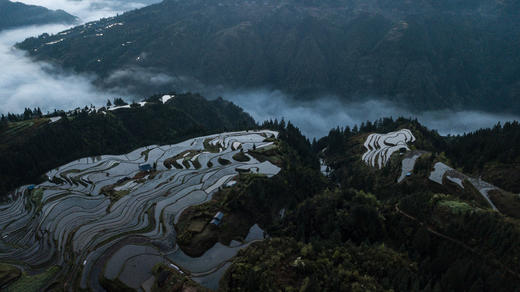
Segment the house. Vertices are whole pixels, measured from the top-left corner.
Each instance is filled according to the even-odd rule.
[[[237,182],[235,180],[231,180],[233,181],[228,181],[230,182],[226,183],[225,187],[231,187],[235,185],[236,185]]]
[[[143,165],[139,165],[139,170],[143,172],[151,172],[153,168],[152,167],[150,164],[141,164]]]
[[[212,224],[216,226],[218,226],[221,222],[224,215],[223,213],[219,211],[219,212],[216,213],[216,214],[210,222],[210,224]]]

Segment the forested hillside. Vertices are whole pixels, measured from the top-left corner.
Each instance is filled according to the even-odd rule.
[[[69,14],[62,10],[57,10],[55,11],[47,9],[43,7],[32,5],[28,5],[21,3],[8,0],[0,0],[0,30],[23,26],[47,24],[53,23],[72,24],[76,22],[77,18]]]
[[[267,86],[293,93],[300,97],[318,97],[325,93],[337,94],[347,99],[362,99],[375,96],[400,102],[415,109],[472,108],[520,113],[518,69],[520,65],[517,40],[520,35],[517,1],[395,1],[373,0],[368,1],[346,0],[316,1],[285,0],[249,1],[226,0],[220,1],[181,1],[167,0],[162,3],[77,27],[62,34],[29,39],[18,45],[37,59],[49,60],[80,72],[93,72],[99,75],[98,86],[131,86],[135,91],[144,90],[151,85],[139,75],[166,73],[172,77],[167,82],[153,86],[176,86],[183,89],[203,85],[222,85],[233,88],[242,88]]]
[[[464,171],[480,175],[485,179],[493,182],[506,189],[516,193],[520,193],[520,124],[516,121],[512,122],[508,122],[503,125],[499,124],[490,129],[482,129],[475,132],[450,138],[447,153],[456,166],[461,167]]]
[[[123,242],[168,250],[177,244],[188,256],[199,257],[212,249],[247,243],[235,256],[227,259],[218,291],[514,291],[519,285],[520,196],[508,192],[506,184],[488,193],[494,205],[485,200],[474,179],[461,173],[462,169],[470,175],[485,171],[487,163],[505,166],[518,159],[515,150],[495,155],[515,146],[518,123],[511,123],[459,137],[442,137],[413,120],[387,118],[357,126],[332,129],[327,137],[310,143],[291,122],[267,121],[261,128],[277,131],[278,137],[262,138],[262,147],[253,146],[247,152],[231,147],[227,154],[208,140],[201,141],[207,155],[226,155],[235,162],[253,160],[278,167],[279,172],[272,177],[252,172],[233,174],[233,183],[217,189],[209,200],[183,209],[176,219],[156,221],[152,215],[155,204],[145,214],[150,218],[145,229],[120,234]],[[121,99],[115,100],[117,108],[93,110],[88,108],[64,115],[50,123],[48,118],[29,119],[29,109],[24,116],[9,115],[8,119],[21,121],[2,122],[2,176],[18,185],[52,167],[54,162],[92,155],[120,153],[141,145],[176,142],[188,137],[218,131],[257,126],[251,118],[235,106],[222,100],[208,101],[197,95],[178,95],[170,99],[157,95],[148,99],[146,104],[124,105]],[[365,144],[370,134],[398,131],[407,130],[414,136],[407,151],[392,154],[383,168],[371,166],[364,161]],[[185,289],[208,291],[193,280],[197,275],[181,272],[175,265],[159,264],[152,268],[151,291]],[[180,171],[187,171],[199,178],[214,165],[210,160],[202,165],[188,163],[201,152],[182,151],[167,161],[179,159],[186,167],[172,163]],[[61,274],[56,270],[48,270],[38,275],[59,275],[54,278],[42,279],[37,285],[59,287],[76,284],[78,275]],[[137,234],[152,232],[156,223],[176,230],[175,244],[168,238],[167,245]],[[119,189],[133,179],[141,183],[152,183],[171,169],[162,168],[115,183]],[[5,265],[6,283],[15,279],[14,287],[29,280],[14,266]],[[103,188],[97,198],[109,198],[113,205],[129,193]],[[99,284],[106,289],[131,289],[121,281],[102,278]],[[419,152],[414,166],[401,182],[398,178],[407,159]],[[433,177],[439,164],[456,166],[438,180]],[[252,225],[260,227],[260,239],[247,242],[245,238]],[[225,215],[219,225],[207,224],[218,211]],[[480,159],[484,163],[473,167],[465,163],[462,152],[468,160]],[[217,166],[222,169],[231,162],[221,157]],[[136,193],[140,196],[155,193],[155,189]],[[32,191],[31,202],[38,202],[37,191]],[[135,200],[126,200],[127,204],[135,204]],[[509,140],[499,138],[511,135]]]
[[[428,177],[435,161],[450,162],[442,151],[449,144],[436,133],[428,130],[415,121],[403,119],[383,119],[374,123],[366,123],[360,127],[332,130],[328,136],[312,144],[330,169],[330,184],[316,190],[294,206],[288,205],[286,215],[268,229],[273,238],[253,245],[239,254],[221,282],[220,291],[237,291],[236,287],[246,287],[247,291],[260,290],[343,291],[515,291],[520,283],[520,275],[517,263],[520,251],[516,242],[520,237],[520,220],[492,210],[467,183],[461,188],[454,185],[433,183]],[[387,166],[380,170],[367,166],[361,159],[364,139],[371,133],[394,131],[403,128],[410,129],[417,139],[411,149],[426,149],[431,153],[418,160],[412,175],[400,183],[396,183],[401,161],[399,155],[392,157]],[[488,138],[499,138],[499,127],[494,130],[482,130]],[[518,216],[520,198],[516,195],[516,211]],[[483,136],[477,132],[469,137]]]
[[[451,184],[440,185],[429,180],[428,176],[435,161],[449,162],[442,150],[448,143],[435,132],[430,131],[415,121],[404,119],[383,119],[372,123],[365,123],[360,127],[332,130],[328,136],[312,144],[313,148],[327,164],[330,170],[329,182],[324,184],[307,176],[303,181],[284,180],[290,190],[312,180],[313,190],[291,192],[281,197],[298,197],[298,203],[285,202],[283,215],[263,225],[271,237],[240,252],[220,283],[220,291],[237,291],[243,289],[247,291],[291,290],[308,291],[514,291],[520,282],[520,276],[517,262],[520,250],[515,243],[520,237],[520,221],[507,215],[494,211],[479,199],[480,195],[464,183],[466,190]],[[412,175],[400,183],[396,183],[402,157],[394,155],[383,169],[379,170],[366,165],[361,159],[364,139],[371,133],[394,131],[403,128],[410,129],[417,139],[411,149],[427,149],[431,154],[419,159]],[[265,182],[266,189],[256,185],[253,192],[277,206],[281,200],[269,183]]]
[[[141,107],[137,104],[112,111],[104,109],[93,110],[89,108],[79,109],[68,114],[61,113],[62,118],[52,123],[50,118],[42,117],[30,118],[14,122],[7,122],[7,118],[3,120],[0,129],[0,193],[4,198],[8,191],[23,184],[36,183],[39,176],[49,170],[62,164],[78,158],[108,154],[119,154],[145,145],[175,143],[190,137],[228,130],[246,129],[254,126],[255,122],[250,116],[232,103],[220,99],[209,101],[198,95],[190,94],[181,94],[163,104],[160,100],[161,96],[154,96],[148,99],[148,103]]]

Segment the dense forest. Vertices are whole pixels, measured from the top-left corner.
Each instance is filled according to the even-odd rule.
[[[57,112],[62,118],[52,123],[49,117],[41,117],[41,111],[28,109],[21,115],[11,114],[3,118],[0,127],[0,193],[4,199],[8,191],[18,186],[37,182],[43,173],[70,161],[84,157],[111,154],[122,154],[141,146],[156,144],[171,144],[196,136],[229,130],[246,129],[256,126],[254,120],[235,105],[221,99],[209,101],[198,95],[188,93],[179,95],[164,104],[160,102],[160,96],[151,96],[143,107],[133,103],[129,108],[123,108],[112,111],[104,109],[92,110],[91,108],[77,109],[69,113]],[[123,101],[119,99],[113,103],[121,106]]]
[[[44,171],[73,159],[91,155],[122,153],[143,145],[177,142],[188,137],[229,130],[259,127],[279,131],[279,138],[272,141],[276,147],[267,150],[253,149],[249,154],[260,161],[268,160],[281,168],[280,173],[272,178],[249,173],[240,174],[234,187],[222,188],[206,203],[188,208],[174,225],[178,234],[177,243],[189,253],[201,254],[217,242],[228,244],[232,239],[244,236],[251,225],[257,223],[265,231],[266,239],[253,243],[238,253],[221,279],[219,291],[514,291],[520,286],[520,249],[517,243],[520,239],[520,198],[514,197],[506,213],[493,210],[475,189],[464,183],[464,188],[434,183],[428,177],[435,162],[443,162],[472,174],[487,174],[489,168],[517,167],[519,123],[513,122],[455,137],[443,137],[421,125],[417,120],[384,118],[373,122],[368,121],[358,126],[332,129],[326,137],[310,142],[290,121],[267,121],[259,126],[239,108],[221,99],[208,101],[197,94],[177,95],[163,105],[161,95],[151,96],[143,107],[137,103],[128,105],[122,100],[108,101],[107,105],[124,106],[116,110],[84,108],[69,112],[56,112],[60,119],[51,123],[45,115],[41,117],[38,109],[26,109],[25,114],[12,114],[1,120],[1,160],[3,189],[7,190],[23,183],[29,183]],[[417,160],[413,175],[399,183],[395,181],[401,170],[401,157],[393,154],[386,167],[379,169],[367,166],[361,159],[367,134],[376,132],[381,133],[409,128],[417,140],[409,146],[414,150],[422,150],[428,153]],[[182,291],[182,287],[204,291],[208,291],[174,269],[159,265],[154,269],[156,276],[152,291]],[[192,218],[211,219],[218,209],[226,214],[221,225],[211,229],[200,243],[188,227]],[[514,185],[510,176],[504,175],[503,189]],[[320,159],[329,169],[327,176],[320,172]],[[510,173],[519,174],[514,168]]]
[[[520,238],[520,221],[493,211],[470,195],[463,192],[429,183],[419,168],[416,176],[401,184],[396,184],[394,178],[398,170],[394,162],[381,170],[372,169],[361,162],[359,138],[373,131],[389,131],[404,127],[412,129],[418,140],[414,147],[428,149],[439,159],[446,160],[445,154],[437,152],[449,143],[433,131],[429,131],[413,120],[399,119],[384,119],[352,129],[333,129],[328,136],[314,143],[298,143],[300,149],[319,149],[316,153],[328,162],[332,170],[329,180],[322,180],[311,164],[300,161],[300,169],[308,169],[294,178],[283,172],[276,188],[272,186],[274,181],[255,186],[250,192],[272,204],[287,208],[286,215],[270,222],[263,221],[271,238],[241,251],[220,283],[220,291],[434,291],[516,291],[520,282],[519,265],[520,249],[516,243]],[[301,185],[315,187],[301,189]],[[263,203],[255,201],[255,206]],[[288,192],[280,190],[295,189]]]
[[[351,0],[305,1],[295,0],[239,1],[235,0],[207,1],[202,0],[186,1],[167,0],[161,3],[68,30],[65,35],[44,35],[26,40],[17,46],[37,59],[49,60],[76,71],[96,73],[99,77],[98,85],[109,87],[118,86],[144,94],[165,85],[164,91],[174,86],[199,91],[209,87],[222,85],[229,88],[249,88],[268,87],[282,90],[300,97],[315,98],[327,94],[335,94],[346,99],[363,99],[375,96],[402,103],[414,109],[471,108],[519,113],[518,84],[519,53],[517,41],[519,34],[518,1],[415,1]],[[167,82],[161,83],[144,81],[135,76],[165,74],[171,76]]]
[[[506,189],[516,193],[520,193],[520,124],[516,121],[503,124],[498,123],[495,127],[488,129],[483,129],[463,135],[448,138],[449,142],[449,146],[446,152],[450,159],[457,167],[461,167],[464,171],[480,175],[485,179],[492,181]]]

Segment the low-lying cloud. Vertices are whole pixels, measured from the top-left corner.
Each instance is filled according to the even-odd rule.
[[[112,86],[113,90],[102,90],[93,85],[96,76],[82,75],[64,72],[45,62],[34,62],[22,52],[12,47],[15,43],[44,32],[55,33],[68,29],[63,25],[45,25],[0,32],[0,62],[4,69],[0,71],[0,113],[14,112],[19,114],[27,107],[40,107],[44,112],[56,109],[71,109],[91,104],[103,105],[109,97],[120,96],[133,99],[132,93],[146,96],[154,93],[167,92],[171,90],[200,92],[209,97],[221,96],[236,103],[260,122],[269,119],[288,119],[297,126],[309,137],[321,137],[327,134],[330,129],[336,127],[354,126],[368,120],[373,121],[382,117],[396,117],[400,116],[416,118],[422,123],[432,129],[436,129],[441,134],[459,134],[485,127],[490,127],[499,122],[520,119],[516,116],[481,112],[468,110],[464,111],[445,110],[422,112],[414,112],[390,102],[379,99],[368,99],[362,102],[346,102],[336,97],[324,97],[310,101],[297,101],[279,91],[273,90],[254,90],[230,91],[222,87],[206,87],[195,79],[182,76],[171,76],[154,70],[138,68],[127,68],[116,71],[107,79],[103,81],[106,87]],[[137,0],[133,1],[113,0],[20,0],[20,2],[44,6],[51,9],[62,9],[79,17],[84,22],[114,15],[121,12],[158,2],[160,0]]]
[[[3,69],[0,73],[0,113],[5,114],[9,112],[20,113],[27,107],[31,108],[39,107],[44,111],[51,111],[55,109],[71,109],[91,104],[98,105],[104,104],[110,96],[122,96],[132,99],[127,90],[100,90],[93,85],[96,76],[80,75],[64,71],[44,62],[35,62],[26,56],[25,52],[13,48],[14,44],[32,36],[36,36],[45,32],[52,34],[71,28],[65,25],[42,25],[21,28],[0,32],[0,63]],[[160,2],[160,0],[137,0],[133,1],[115,0],[17,0],[22,3],[43,6],[50,9],[61,9],[80,18],[81,22],[93,21],[105,17],[114,16],[125,11],[142,7],[149,4]],[[166,76],[157,75],[149,77],[158,81]]]
[[[30,36],[36,35],[44,31],[54,33],[68,28],[62,25],[48,25],[42,26],[29,27],[0,32],[0,63],[3,68],[0,72],[0,113],[4,114],[8,112],[21,113],[26,106],[31,108],[40,107],[44,112],[56,109],[71,109],[92,104],[96,105],[103,104],[109,96],[116,92],[103,92],[95,87],[92,83],[93,77],[91,76],[66,73],[45,62],[35,62],[28,58],[25,53],[12,47],[14,43]]]
[[[444,110],[420,112],[414,112],[387,101],[375,99],[368,99],[362,102],[345,102],[336,97],[322,97],[316,100],[308,101],[296,101],[279,91],[263,90],[254,91],[228,92],[222,96],[235,103],[251,114],[255,120],[260,121],[283,118],[298,126],[307,137],[321,137],[326,135],[332,128],[358,125],[363,122],[376,120],[383,117],[407,117],[416,118],[424,125],[431,129],[437,130],[441,135],[460,134],[495,125],[496,123],[520,119],[516,116],[496,114],[469,110],[465,111]]]

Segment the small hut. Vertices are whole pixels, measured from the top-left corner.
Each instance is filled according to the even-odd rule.
[[[219,213],[218,211],[210,222],[210,224],[212,224],[216,226],[220,225],[221,222],[224,215],[223,213],[219,211]]]

